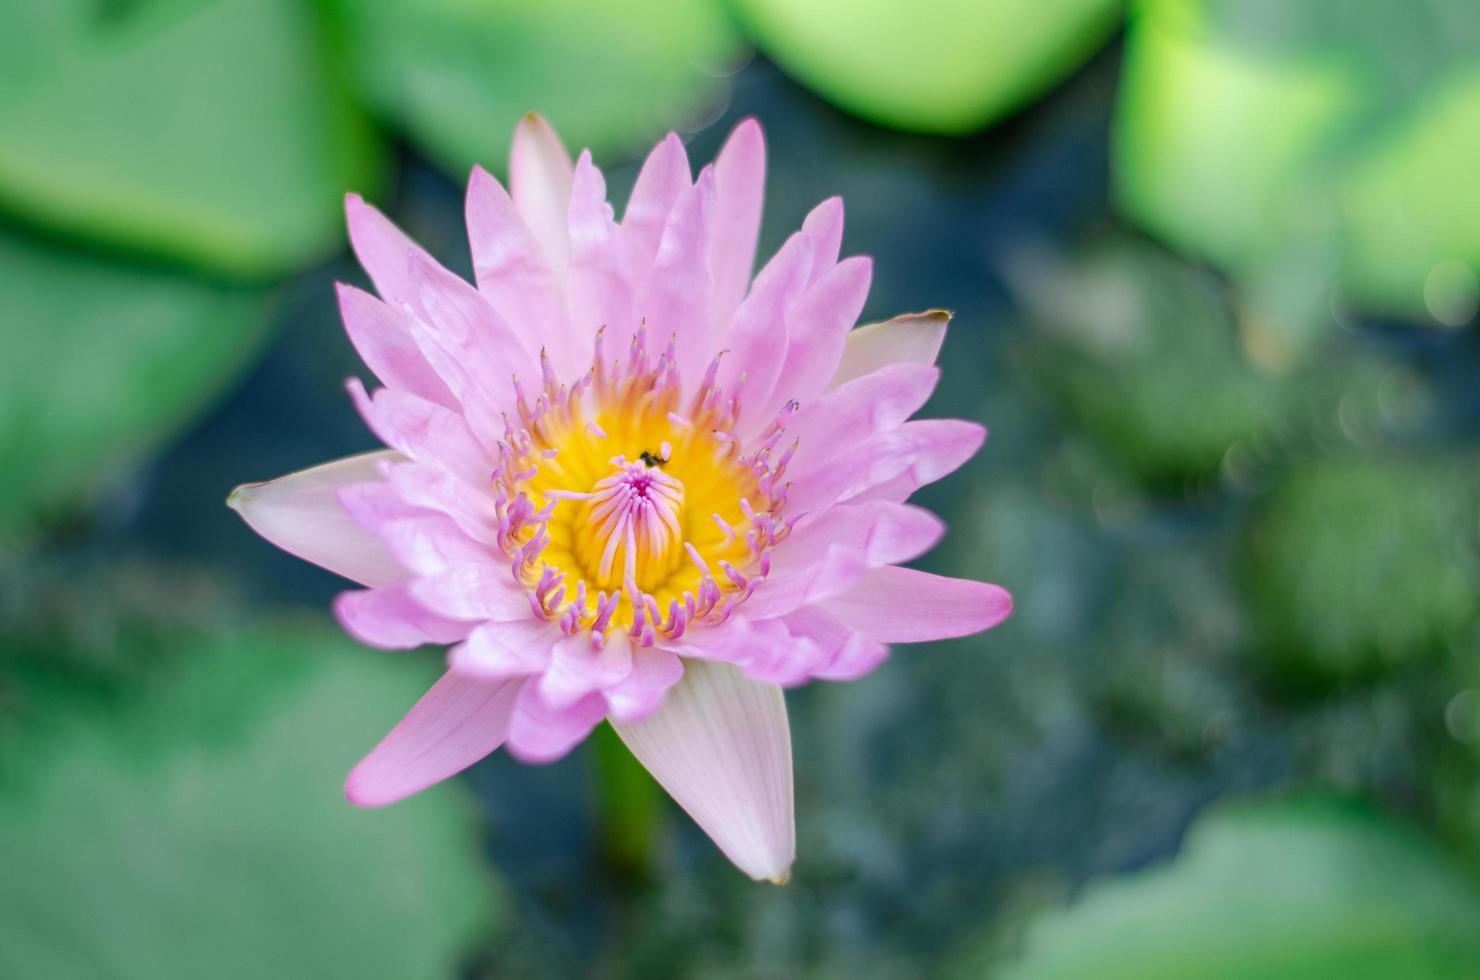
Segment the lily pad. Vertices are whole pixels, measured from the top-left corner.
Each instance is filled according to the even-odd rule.
[[[343,244],[341,200],[346,188],[373,192],[379,156],[371,131],[337,85],[313,6],[288,0],[134,0],[112,3],[62,0],[0,4],[0,207],[25,220],[73,235],[162,255],[233,275],[270,278],[336,252]]]
[[[1043,915],[1029,927],[1024,955],[999,975],[1009,980],[1155,980],[1190,977],[1242,980],[1380,980],[1401,977],[1466,980],[1480,961],[1480,893],[1443,850],[1399,825],[1350,805],[1313,800],[1246,804],[1210,813],[1195,825],[1174,862],[1091,886],[1073,906]]]
[[[1468,0],[1434,0],[1392,5],[1353,5],[1342,0],[1327,0],[1291,5],[1275,0],[1150,0],[1139,4],[1128,28],[1124,74],[1115,124],[1115,193],[1124,212],[1182,250],[1213,260],[1238,277],[1285,296],[1301,291],[1281,279],[1299,278],[1307,295],[1293,302],[1295,312],[1324,306],[1329,284],[1339,284],[1344,301],[1370,311],[1457,323],[1451,287],[1471,292],[1480,262],[1480,205],[1472,191],[1473,160],[1480,154],[1480,74],[1472,55],[1480,40],[1480,10]],[[1324,254],[1331,268],[1315,276],[1304,256]]]
[[[1026,103],[1085,61],[1104,41],[1118,20],[1120,0],[918,0],[912,4],[887,0],[736,0],[736,8],[760,48],[789,72],[839,107],[875,122],[907,130],[957,135],[974,131]]]
[[[496,907],[491,882],[480,869],[478,839],[471,809],[452,785],[385,811],[356,811],[341,795],[343,774],[426,679],[422,665],[375,656],[319,629],[277,626],[226,637],[179,631],[166,641],[175,654],[164,667],[136,672],[126,697],[100,698],[63,679],[19,688],[29,725],[9,730],[0,752],[0,911],[0,974],[17,977],[222,978],[298,977],[431,978],[453,976],[461,958],[489,926]]]
[[[628,0],[619,4],[591,0],[550,0],[538,3],[470,3],[465,0],[339,0],[336,14],[346,36],[355,82],[367,103],[460,181],[474,163],[502,170],[515,123],[532,109],[548,117],[570,146],[591,148],[596,154],[634,152],[647,146],[666,129],[690,126],[723,101],[728,83],[724,76],[744,50],[722,7],[711,0]]]
[[[0,358],[0,524],[0,534],[17,531],[31,522],[63,513],[91,491],[100,477],[157,443],[214,395],[256,351],[267,327],[263,291],[214,284],[146,266],[107,261],[85,253],[0,232],[0,320],[6,324],[5,356]]]

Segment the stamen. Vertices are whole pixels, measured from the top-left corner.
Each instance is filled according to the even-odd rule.
[[[503,417],[503,438],[497,443],[490,539],[508,555],[510,571],[526,590],[532,611],[573,637],[586,631],[597,646],[619,629],[640,646],[682,636],[693,624],[713,625],[727,618],[769,572],[771,548],[791,527],[777,515],[786,487],[777,488],[797,443],[775,456],[797,403],[787,402],[754,441],[738,437],[738,399],[717,386],[723,351],[712,360],[696,389],[680,384],[676,334],[650,355],[646,323],[631,334],[625,361],[606,356],[604,327],[596,332],[593,365],[568,385],[559,381],[547,351],[540,351],[540,389],[528,393],[514,377],[515,407]],[[688,523],[707,513],[720,534]]]

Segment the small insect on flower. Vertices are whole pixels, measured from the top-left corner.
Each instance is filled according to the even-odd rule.
[[[526,762],[559,759],[603,720],[738,867],[756,879],[785,880],[795,851],[791,750],[783,687],[863,676],[885,659],[888,645],[962,636],[997,625],[1012,609],[1003,588],[901,567],[930,549],[945,531],[937,517],[904,501],[919,487],[951,473],[978,450],[986,431],[970,421],[910,419],[934,390],[947,313],[914,314],[854,329],[872,276],[868,258],[841,258],[843,203],[825,200],[752,279],[765,171],[763,136],[754,120],[739,125],[712,164],[693,178],[682,142],[672,134],[647,157],[619,224],[588,153],[573,164],[549,125],[532,114],[515,131],[508,190],[482,169],[472,171],[466,209],[476,286],[450,273],[359,197],[347,198],[350,240],[380,297],[341,284],[338,301],[351,343],[384,386],[370,395],[356,379],[348,391],[369,427],[389,448],[235,490],[229,502],[268,541],[365,586],[339,595],[333,608],[346,630],[379,648],[450,645],[447,673],[348,777],[346,794],[357,805],[387,805],[449,777],[502,746]]]

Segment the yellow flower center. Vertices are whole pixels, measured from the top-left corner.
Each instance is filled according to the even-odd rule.
[[[770,550],[788,531],[778,515],[785,498],[781,478],[791,450],[776,451],[790,404],[747,453],[732,432],[737,406],[715,386],[718,357],[697,392],[685,402],[675,368],[672,343],[650,366],[644,330],[638,330],[625,364],[604,361],[600,333],[593,368],[571,385],[557,384],[546,358],[541,389],[532,399],[519,389],[517,417],[508,419],[495,481],[502,543],[538,615],[559,620],[567,632],[626,630],[639,645],[651,645],[660,635],[675,638],[696,622],[721,622],[768,571]]]

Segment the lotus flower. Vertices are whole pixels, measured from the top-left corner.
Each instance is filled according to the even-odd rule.
[[[791,750],[783,689],[816,678],[841,681],[864,676],[886,658],[887,645],[959,636],[990,628],[1008,615],[1012,600],[1002,588],[901,567],[941,539],[943,523],[905,498],[962,465],[984,442],[984,428],[961,420],[908,421],[932,393],[948,314],[923,313],[855,329],[872,276],[868,258],[839,258],[844,206],[824,200],[752,280],[766,164],[761,129],[743,122],[694,180],[682,142],[671,134],[648,155],[619,224],[589,153],[573,163],[548,124],[531,114],[515,131],[508,190],[481,168],[472,171],[465,204],[476,286],[449,272],[358,196],[347,198],[349,237],[380,298],[344,284],[337,291],[350,341],[384,386],[371,394],[355,379],[348,390],[368,426],[389,448],[237,489],[229,503],[268,541],[365,586],[338,596],[334,611],[350,635],[379,648],[449,645],[448,671],[347,778],[347,798],[364,807],[389,804],[449,777],[501,747],[529,763],[558,759],[607,719],[634,754],[740,869],[756,879],[785,880],[795,855]]]

